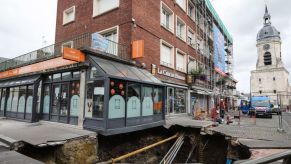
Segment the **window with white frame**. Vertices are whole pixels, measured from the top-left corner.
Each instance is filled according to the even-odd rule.
[[[74,47],[73,42],[74,41],[70,41],[62,43],[62,50],[61,50],[63,53],[63,49],[64,47],[73,48]]]
[[[172,46],[169,44],[163,41],[161,41],[160,52],[160,64],[165,66],[173,68],[173,57],[174,51],[173,53],[174,49],[173,46]]]
[[[197,71],[197,69],[198,65],[196,60],[194,58],[190,57],[189,57],[188,72],[190,75],[191,71]]]
[[[183,20],[178,17],[177,16],[176,23],[176,36],[177,36],[181,39],[185,41],[186,39],[186,26]]]
[[[117,56],[118,54],[118,26],[108,29],[104,30],[98,33],[108,40],[108,45],[106,51],[107,53],[112,54]]]
[[[192,29],[188,27],[187,38],[187,42],[191,47],[196,48],[195,45],[195,35]]]
[[[172,10],[166,5],[162,2],[161,5],[161,25],[172,32],[173,32],[174,26],[174,15]]]
[[[63,25],[64,25],[71,22],[75,21],[75,6],[73,6],[67,9],[63,12]]]
[[[175,0],[178,5],[185,11],[186,11],[186,0]]]
[[[194,21],[195,21],[195,15],[196,15],[195,11],[195,7],[193,3],[189,0],[188,3],[188,14],[190,18]]]
[[[183,72],[187,71],[186,70],[186,62],[185,58],[186,60],[186,55],[180,51],[178,49],[176,52],[176,70]]]
[[[120,0],[93,0],[93,17],[99,15],[103,13],[119,7]]]

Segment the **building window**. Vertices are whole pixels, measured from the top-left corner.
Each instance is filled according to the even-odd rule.
[[[73,42],[73,41],[67,41],[69,42],[62,43],[62,47],[61,51],[63,54],[63,51],[64,47],[71,48],[73,48],[74,47]]]
[[[174,50],[173,46],[172,46],[169,44],[163,41],[161,42],[160,51],[160,64],[168,67],[172,68],[174,67],[173,62],[174,64],[173,60],[174,61],[173,59],[174,55]]]
[[[264,64],[267,65],[272,65],[272,61],[271,54],[270,52],[266,52],[264,55]]]
[[[172,32],[175,30],[173,30],[174,28],[174,18],[173,14],[174,15],[172,10],[167,6],[163,3],[161,3],[161,25],[167,29],[168,30]]]
[[[109,41],[108,44],[107,49],[105,51],[110,54],[115,55],[117,56],[118,54],[118,33],[119,29],[118,26],[115,26],[115,27],[108,29],[104,30],[98,33],[101,35]]]
[[[186,26],[183,20],[181,19],[177,16],[176,23],[176,36],[183,40],[184,42],[186,39]]]
[[[111,10],[119,7],[119,2],[120,4],[119,0],[93,0],[93,17],[94,17],[101,14]]]
[[[50,88],[50,84],[49,86],[48,84],[44,86],[44,91],[43,106],[43,113],[45,114],[49,114],[50,104],[50,94],[51,96]]]
[[[273,77],[273,81],[277,80],[275,79],[277,78]]]
[[[262,94],[262,91],[260,89],[259,93]]]
[[[273,91],[275,95],[277,93],[275,89],[274,91]]]
[[[196,48],[195,45],[195,35],[192,29],[188,27],[187,40],[187,42],[191,47]]]
[[[152,96],[154,95],[153,88],[148,86],[142,86],[142,116],[149,116],[153,115],[154,111],[153,110],[154,105],[153,107],[154,102],[153,104],[153,98]]]
[[[90,118],[102,118],[104,117],[103,112],[104,114],[104,95],[105,91],[104,86],[104,82],[102,81],[92,81],[87,83],[87,96],[85,110],[85,117]]]
[[[73,6],[67,9],[63,12],[63,25],[67,24],[71,22],[75,21],[75,6]]]
[[[153,109],[154,107],[154,114],[161,114],[163,111],[163,103],[164,99],[163,101],[164,95],[164,89],[160,87],[155,87],[154,90],[153,97],[154,103],[153,107],[154,105]]]
[[[195,20],[195,7],[193,3],[189,0],[188,3],[188,15],[194,22]]]
[[[111,79],[110,82],[110,89],[109,93],[110,95],[108,111],[108,118],[111,119],[120,118],[124,118],[125,116],[125,110],[126,104],[125,106],[126,100],[126,82],[124,81]],[[134,103],[133,101],[132,103]]]
[[[176,3],[185,11],[186,11],[186,0],[175,0]]]
[[[186,63],[186,57],[185,53],[180,52],[182,51],[177,50],[176,53],[176,70],[183,72],[187,71],[186,70],[186,65],[185,67]]]
[[[196,71],[198,66],[196,65],[198,65],[196,60],[194,58],[190,57],[189,57],[188,72],[189,75],[192,71],[196,70],[194,71]]]
[[[131,84],[128,84],[128,88],[127,93],[128,97],[127,104],[127,113],[126,117],[129,118],[139,117],[141,114],[141,88],[140,84],[133,83],[129,83]]]

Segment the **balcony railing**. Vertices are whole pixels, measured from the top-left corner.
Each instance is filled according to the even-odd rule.
[[[17,57],[12,59],[10,59],[0,63],[0,71],[3,71],[27,65],[54,58],[62,56],[62,52],[63,46],[68,46],[67,43],[71,42],[71,47],[77,49],[86,48],[95,49],[91,46],[92,40],[92,36],[89,32],[85,34],[81,35],[66,41],[54,44],[23,55]],[[130,50],[129,46],[127,46],[108,40],[108,45],[105,49],[101,50],[96,50],[104,55],[114,56],[120,58],[124,60],[129,60],[130,55]]]

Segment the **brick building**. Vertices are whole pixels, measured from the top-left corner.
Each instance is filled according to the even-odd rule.
[[[180,114],[195,114],[209,111],[217,101],[223,98],[231,108],[236,81],[232,78],[232,39],[210,2],[205,0],[75,0],[58,0],[55,44],[0,63],[0,115],[34,122],[40,120],[44,120],[78,125],[87,129],[96,130],[108,135],[143,129],[163,125],[165,120],[165,115]]]

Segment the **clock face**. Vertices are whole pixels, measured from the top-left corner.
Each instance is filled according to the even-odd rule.
[[[266,44],[263,46],[264,50],[269,50],[270,49],[270,45],[268,44]]]

